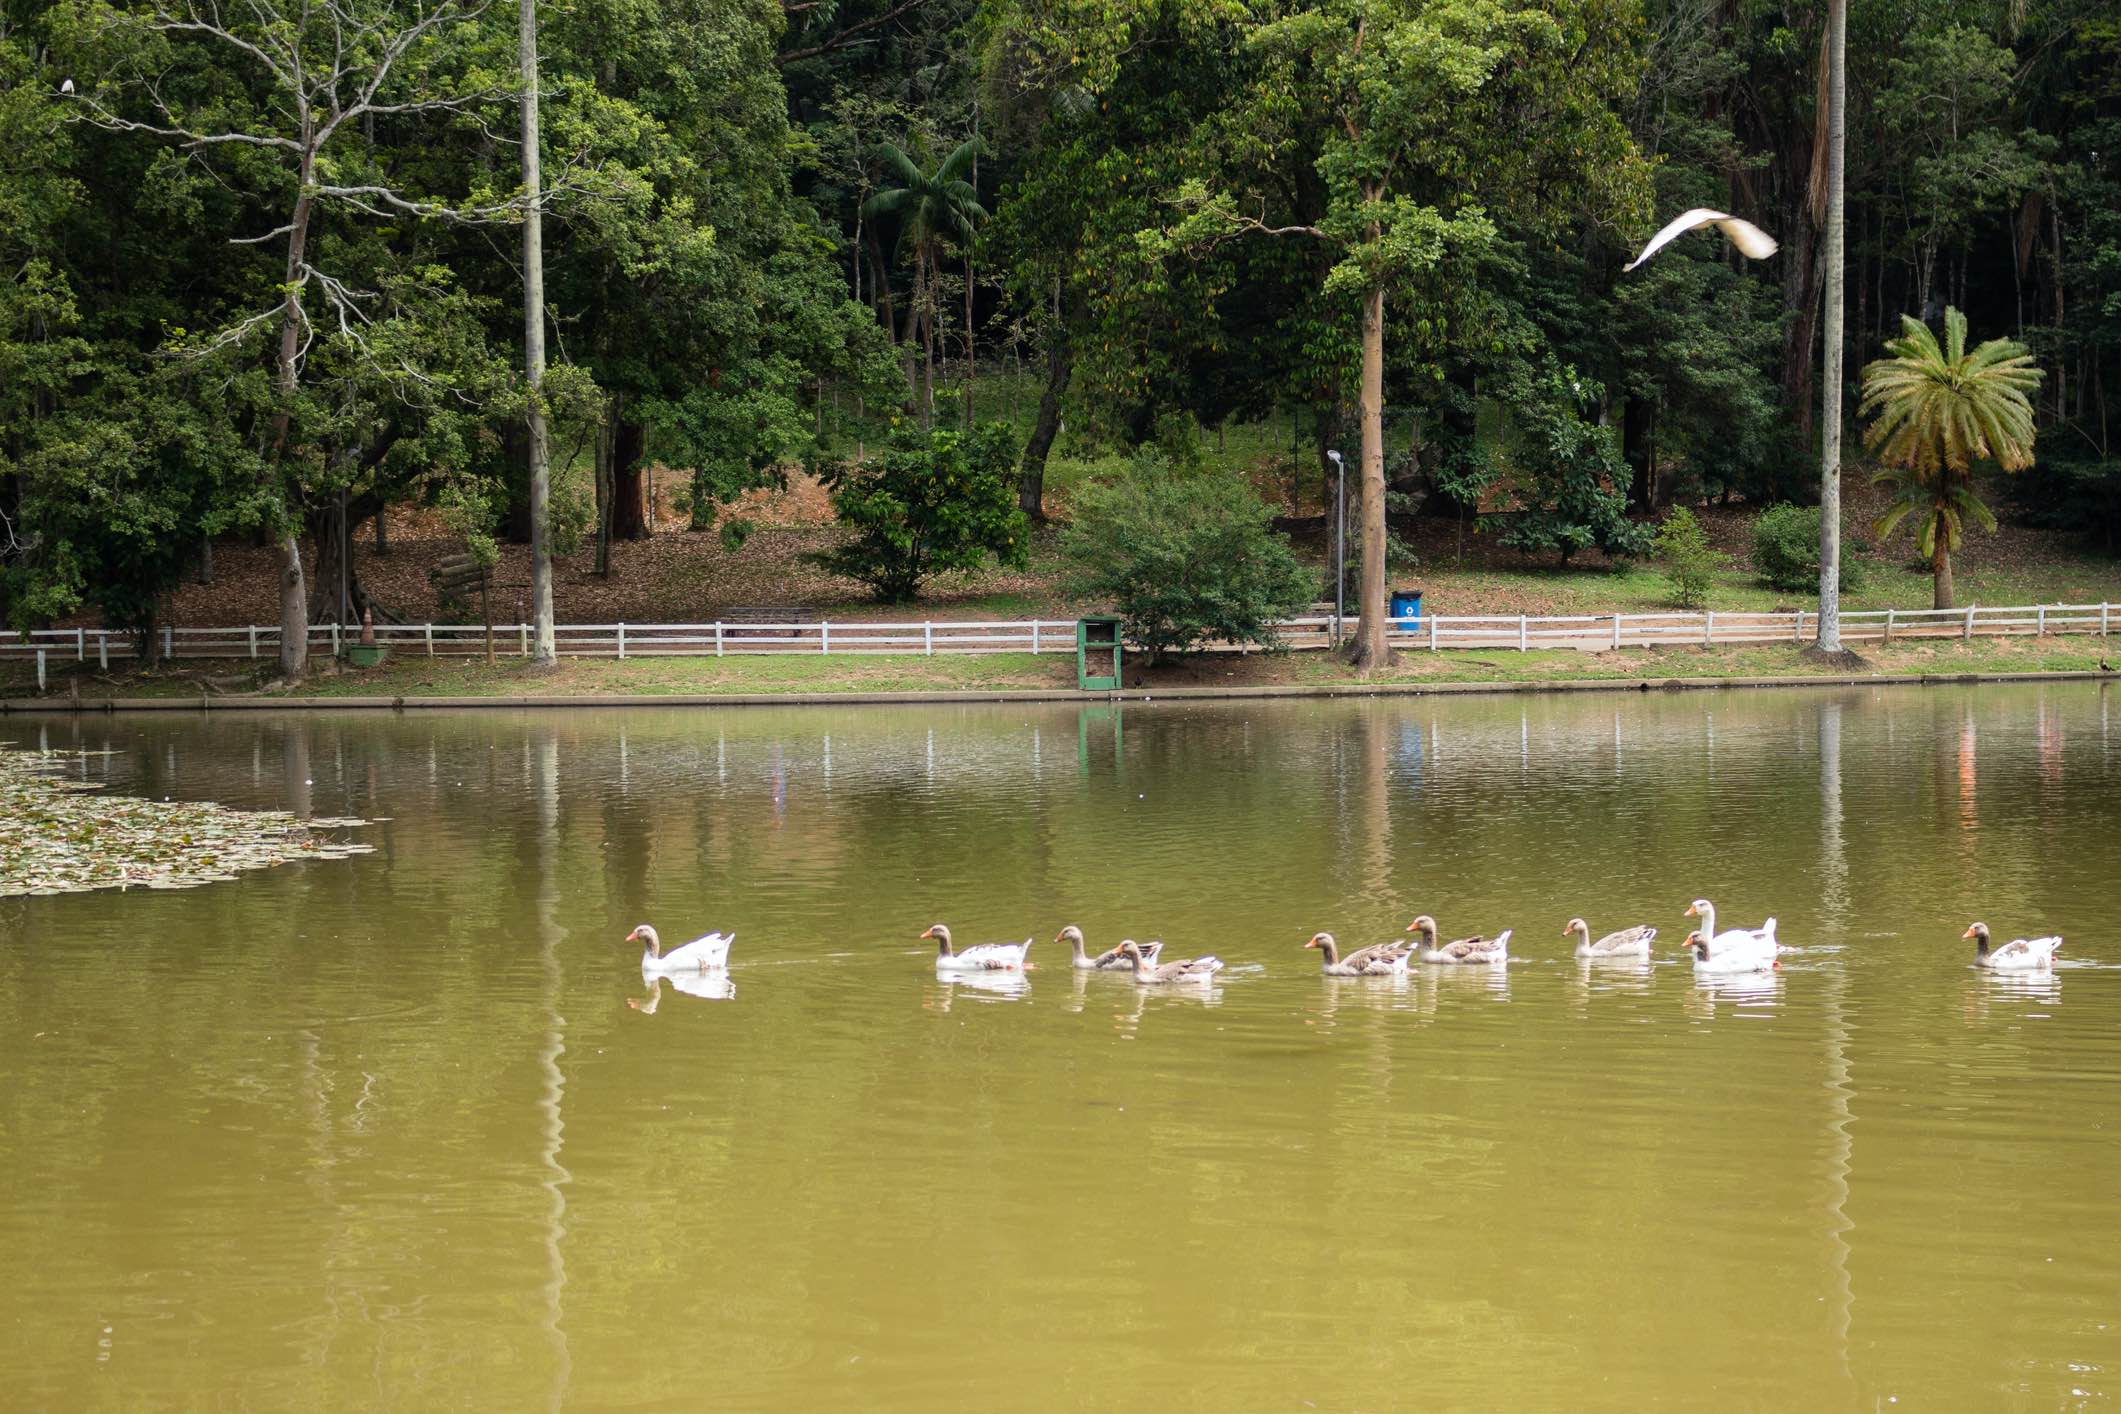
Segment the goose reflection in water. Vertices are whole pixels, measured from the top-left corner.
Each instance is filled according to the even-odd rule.
[[[1217,1006],[1222,1003],[1225,989],[1219,983],[1195,982],[1183,986],[1159,987],[1135,985],[1131,987],[1131,1003],[1112,1012],[1116,1031],[1124,1038],[1131,1039],[1136,1036],[1145,1017],[1154,1010]]]
[[[933,982],[924,989],[922,1008],[946,1014],[958,999],[982,1002],[1002,1002],[1020,1000],[1030,994],[1030,979],[1025,973],[1014,971],[990,971],[986,972],[936,972]]]
[[[648,996],[627,999],[629,1007],[644,1014],[653,1014],[661,1003],[663,986],[667,983],[676,992],[705,1000],[724,1001],[733,1000],[736,993],[735,984],[725,971],[651,977]]]
[[[1970,1022],[1985,1023],[1994,1015],[2026,1017],[2038,1017],[2061,1002],[2061,972],[2051,970],[2025,971],[1992,971],[1982,970],[1971,980],[1965,1012]]]
[[[1780,1002],[1784,975],[1780,970],[1727,974],[1696,974],[1692,991],[1685,999],[1685,1008],[1690,1015],[1706,1018],[1714,1017],[1720,1009],[1745,1009],[1771,1010]]]

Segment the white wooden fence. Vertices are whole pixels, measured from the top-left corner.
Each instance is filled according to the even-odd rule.
[[[722,656],[740,654],[886,654],[909,655],[1073,652],[1075,620],[847,621],[557,625],[557,650],[564,657]],[[1805,642],[1817,635],[1817,613],[1728,611],[1554,616],[1461,616],[1428,614],[1392,622],[1392,641],[1403,650],[1571,648],[1592,652],[1630,647]],[[2121,604],[1848,611],[1841,618],[1845,643],[2109,633],[2121,619]],[[68,628],[0,636],[0,658],[36,659],[41,683],[47,663],[95,661],[101,667],[137,655],[132,636],[102,629]],[[161,657],[250,660],[277,657],[280,631],[276,625],[159,629]],[[486,653],[484,625],[411,624],[376,626],[376,641],[398,656],[461,657]],[[1296,650],[1324,648],[1335,640],[1335,622],[1329,615],[1284,620],[1278,627],[1283,643]],[[358,628],[322,623],[309,628],[310,651],[335,653],[358,639]],[[527,657],[532,640],[529,624],[509,624],[493,628],[496,653]],[[1352,616],[1339,625],[1343,637],[1356,630]]]

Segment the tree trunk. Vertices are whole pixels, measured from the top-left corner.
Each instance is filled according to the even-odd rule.
[[[899,343],[904,361],[908,401],[918,415],[921,396],[918,365],[920,324],[923,294],[922,287],[922,261],[920,255],[916,250],[913,286],[909,293],[907,310]]]
[[[550,667],[557,661],[549,528],[549,452],[545,414],[541,400],[541,383],[545,366],[544,289],[543,281],[538,57],[535,0],[519,0],[519,55],[523,87],[521,102],[521,168],[527,208],[525,213],[523,302],[526,377],[529,393],[526,415],[530,486],[532,662],[535,667]]]
[[[1808,445],[1813,432],[1813,356],[1818,334],[1820,264],[1815,230],[1806,204],[1800,201],[1793,209],[1795,237],[1786,248],[1784,280],[1784,305],[1788,320],[1783,351],[1781,378],[1783,408],[1795,421],[1799,443]]]
[[[386,507],[378,506],[373,518],[373,550],[377,557],[386,557],[389,553],[389,547],[386,526]]]
[[[936,335],[935,324],[938,280],[931,261],[924,260],[925,289],[921,319],[923,363],[922,404],[922,426],[925,431],[932,426],[934,390],[934,370]]]
[[[965,251],[965,309],[966,357],[964,388],[962,399],[964,429],[969,432],[973,425],[973,389],[976,372],[976,357],[974,347],[974,296],[973,291],[974,265],[971,247],[968,241]]]
[[[614,437],[611,423],[608,417],[597,429],[594,453],[594,484],[596,527],[594,573],[601,578],[608,578],[610,573],[610,554],[615,512],[615,480],[613,474]]]
[[[1829,102],[1827,172],[1828,179],[1825,259],[1824,358],[1822,416],[1819,614],[1817,645],[1822,652],[1840,652],[1840,497],[1845,281],[1845,210],[1846,24],[1847,0],[1830,0],[1828,19]]]
[[[645,430],[637,424],[626,421],[615,408],[612,429],[613,448],[611,453],[615,491],[613,511],[613,534],[615,538],[632,541],[649,538],[653,530],[652,508],[649,503],[645,458]]]
[[[1632,472],[1628,497],[1628,509],[1641,513],[1653,509],[1655,492],[1652,463],[1650,433],[1652,405],[1647,397],[1628,395],[1622,411],[1622,439],[1623,455]]]
[[[1933,609],[1955,609],[1953,577],[1948,540],[1943,530],[1939,526],[1932,556],[1933,582]]]
[[[272,418],[272,461],[278,470],[284,463],[291,426],[302,322],[300,299],[304,287],[306,246],[314,199],[309,193],[315,179],[315,155],[310,120],[303,116],[303,146],[298,173],[297,195],[289,228],[284,295],[276,363],[276,386],[282,405]],[[281,638],[279,660],[281,674],[288,682],[300,681],[307,667],[307,598],[299,539],[299,493],[282,471],[277,491]]]
[[[1019,508],[1034,521],[1044,521],[1043,482],[1048,457],[1060,425],[1062,399],[1072,376],[1072,360],[1066,327],[1057,320],[1048,335],[1048,365],[1046,382],[1040,398],[1034,426],[1024,448],[1020,465]]]
[[[1362,362],[1359,403],[1361,473],[1360,536],[1362,563],[1358,591],[1359,631],[1349,661],[1365,675],[1390,663],[1386,615],[1386,536],[1383,426],[1384,291],[1380,286],[1368,291],[1362,312]]]

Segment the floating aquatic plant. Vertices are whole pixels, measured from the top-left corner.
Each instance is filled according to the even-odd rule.
[[[161,801],[102,793],[100,785],[56,778],[53,773],[83,759],[83,753],[0,750],[0,896],[53,894],[111,888],[175,889],[234,879],[241,871],[271,867],[295,859],[337,859],[373,851],[371,846],[328,837],[321,833],[365,825],[360,819],[298,818],[287,812],[239,810],[211,803]]]

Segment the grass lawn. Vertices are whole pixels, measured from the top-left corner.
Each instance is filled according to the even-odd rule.
[[[520,660],[402,659],[368,671],[320,672],[297,690],[263,688],[262,696],[341,697],[571,697],[1068,690],[1074,686],[1073,656],[1018,654],[957,657],[802,655],[564,660],[552,673],[534,674]],[[1700,648],[1680,647],[1589,653],[1575,650],[1410,652],[1368,680],[1370,685],[1398,685],[1815,676],[1824,671],[1792,644]],[[2043,639],[1949,640],[1864,646],[1865,667],[1845,675],[2030,673],[2098,670],[2114,651],[2099,637],[2054,637]],[[1203,655],[1150,669],[1128,664],[1129,690],[1167,691],[1265,687],[1332,688],[1361,686],[1363,681],[1328,653],[1278,655]],[[51,679],[49,697],[63,700],[75,687],[84,698],[227,696],[261,691],[249,663],[186,662],[174,668],[139,674],[60,671]],[[0,669],[0,696],[21,700],[34,696],[33,672],[11,661]]]

